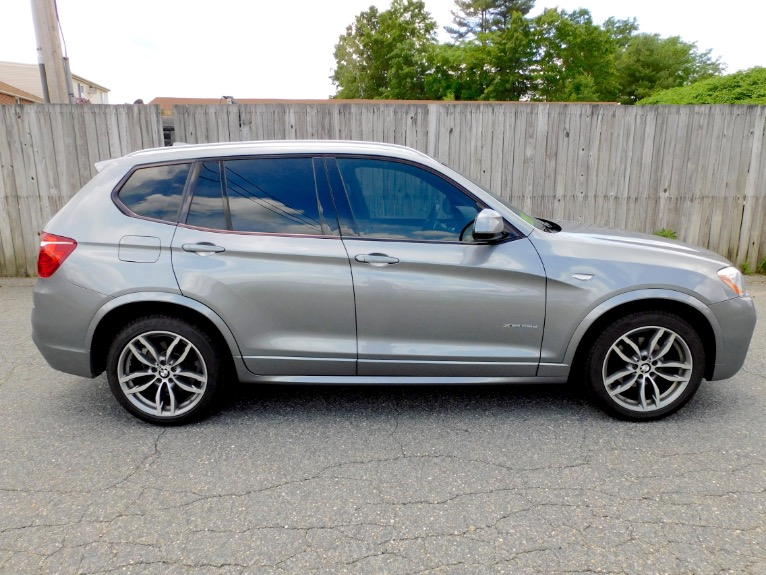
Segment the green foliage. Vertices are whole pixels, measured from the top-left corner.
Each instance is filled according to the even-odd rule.
[[[719,61],[711,58],[709,50],[700,53],[693,43],[684,42],[678,37],[663,38],[655,34],[637,34],[632,37],[623,51],[618,54],[616,62],[619,76],[618,82],[621,88],[617,99],[624,104],[632,104],[659,91],[689,84],[721,73],[722,67]]]
[[[664,228],[654,233],[654,235],[667,238],[676,240],[677,238],[677,234],[675,230]]]
[[[338,87],[337,98],[373,99],[377,98],[398,99],[421,99],[425,97],[425,77],[431,71],[433,54],[436,46],[436,23],[426,10],[423,0],[393,0],[390,9],[382,12],[373,6],[359,14],[341,37],[335,48],[336,69],[331,77],[334,84]]]
[[[751,69],[719,77],[715,77],[700,81],[687,86],[662,91],[639,101],[638,105],[653,104],[747,104],[766,105],[766,67],[757,67]]]
[[[760,273],[766,273],[766,257],[761,260],[757,267],[757,271]]]
[[[593,23],[590,13],[582,8],[570,13],[549,8],[533,20],[533,36],[536,49],[534,99],[549,101],[613,101],[618,91],[615,58],[619,43],[610,30],[603,28]]]
[[[744,275],[752,275],[753,271],[753,270],[749,263],[748,262],[744,262],[741,266],[741,270]]]
[[[630,104],[664,89],[688,84],[721,73],[721,63],[677,37],[663,38],[657,35],[639,34],[636,19],[618,20],[612,17],[600,25],[594,22],[589,11],[582,8],[571,12],[549,8],[534,18],[527,16],[535,0],[455,0],[454,27],[447,27],[455,43],[441,44],[436,39],[436,23],[425,9],[424,0],[393,0],[388,10],[380,11],[374,6],[358,15],[335,46],[336,67],[331,78],[337,89],[336,98],[385,98],[392,99],[590,101],[617,101]]]
[[[475,40],[482,34],[506,30],[510,28],[514,14],[526,15],[534,5],[534,0],[455,0],[456,10],[451,11],[454,26],[447,26],[446,31],[458,42],[466,40]]]

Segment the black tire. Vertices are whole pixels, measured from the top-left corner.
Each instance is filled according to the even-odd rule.
[[[650,311],[630,314],[609,325],[595,340],[585,363],[585,373],[589,389],[599,405],[608,413],[624,420],[639,421],[655,420],[668,416],[688,403],[698,389],[704,375],[705,353],[701,338],[686,321],[676,315],[661,311]]]
[[[107,355],[106,370],[110,389],[120,404],[133,415],[147,422],[165,426],[185,424],[199,419],[209,413],[222,385],[222,376],[225,370],[214,343],[200,328],[188,322],[168,316],[157,315],[140,318],[125,326],[112,341]]]

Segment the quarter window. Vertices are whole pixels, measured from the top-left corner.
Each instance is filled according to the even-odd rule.
[[[444,241],[466,241],[462,234],[480,211],[480,207],[475,200],[439,176],[429,171],[409,164],[391,161],[363,158],[338,158],[337,162],[348,194],[354,220],[360,236],[369,238]]]
[[[137,215],[172,222],[176,222],[190,166],[190,163],[169,165],[155,166],[137,169],[133,172],[118,193],[119,200],[131,211]]]

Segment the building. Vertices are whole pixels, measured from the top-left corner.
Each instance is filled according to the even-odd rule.
[[[0,83],[10,87],[16,91],[20,91],[28,96],[33,96],[35,102],[44,102],[42,84],[38,65],[8,62],[0,61]],[[77,75],[73,74],[73,94],[81,103],[107,104],[109,89]],[[7,102],[0,97],[0,103],[16,103],[15,101]],[[31,102],[18,102],[22,104]]]
[[[29,104],[43,102],[43,99],[1,81],[0,82],[0,105]]]

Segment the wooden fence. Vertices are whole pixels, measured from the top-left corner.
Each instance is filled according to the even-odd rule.
[[[179,106],[175,108],[175,139],[188,143],[272,139],[349,139],[389,142],[411,146],[425,152],[503,196],[525,211],[546,217],[589,222],[652,233],[664,228],[677,231],[680,239],[709,248],[733,260],[754,267],[766,256],[766,145],[766,106],[695,106],[629,107],[581,104],[328,102],[213,106]],[[0,275],[35,275],[39,230],[95,172],[93,163],[143,148],[163,145],[160,108],[152,106],[101,106],[35,105],[31,106],[0,106]]]
[[[766,212],[766,147],[764,141],[766,106],[666,106],[638,107],[591,104],[329,102],[215,106],[176,106],[175,111],[175,138],[190,143],[274,139],[346,139],[388,142],[414,147],[432,156],[502,196],[529,213],[555,219],[567,219],[651,233],[664,229],[676,231],[681,240],[707,247],[739,263],[747,262],[753,269],[766,255],[764,220]]]
[[[36,264],[39,248],[39,232],[45,224],[79,189],[95,175],[95,162],[120,156],[139,149],[163,145],[160,111],[159,106],[103,105],[28,105],[24,106],[0,106],[0,276],[36,276]]]

